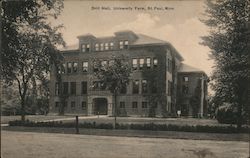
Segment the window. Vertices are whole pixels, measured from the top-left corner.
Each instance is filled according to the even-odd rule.
[[[136,80],[134,81],[133,82],[133,94],[138,94],[139,92],[139,82],[140,81]]]
[[[81,47],[81,51],[84,52],[90,52],[90,44],[82,44]]]
[[[72,64],[73,63],[69,62],[67,64],[67,73],[71,73],[72,71]]]
[[[68,94],[68,82],[63,82],[63,94],[66,95]]]
[[[167,60],[167,70],[170,71],[170,66],[169,57]]]
[[[71,109],[75,109],[75,102],[73,100],[71,103]]]
[[[138,108],[138,103],[136,102],[132,102],[132,107],[133,109]]]
[[[142,93],[147,93],[148,91],[148,87],[147,80],[142,80]]]
[[[65,74],[66,66],[67,65],[63,64],[59,67],[58,73],[61,74]]]
[[[58,96],[60,92],[59,89],[59,83],[57,81],[55,84],[55,95]]]
[[[151,89],[152,93],[157,93],[157,84],[156,80],[155,80],[151,82]]]
[[[124,48],[127,49],[128,49],[128,43],[129,45],[128,41],[124,41]]]
[[[182,93],[184,94],[188,94],[189,93],[189,89],[187,85],[183,85],[182,88]]]
[[[122,41],[119,42],[119,47],[120,49],[124,49],[124,42]]]
[[[105,43],[105,50],[109,50],[109,43]]]
[[[113,50],[114,48],[114,43],[112,41],[110,44],[110,49]]]
[[[75,95],[76,93],[76,82],[70,82],[70,93],[71,95]]]
[[[186,76],[184,76],[183,79],[184,82],[188,82],[189,80],[190,79]]]
[[[93,88],[91,89],[96,90],[106,90],[106,84],[103,82],[97,81],[93,81],[92,86]]]
[[[87,44],[86,47],[86,52],[90,52],[90,44]]]
[[[87,109],[87,105],[85,101],[83,101],[82,104],[82,110],[86,110]]]
[[[99,51],[99,44],[97,42],[95,45],[95,51]]]
[[[136,70],[138,66],[138,60],[136,59],[132,59],[132,64],[133,70]]]
[[[66,64],[62,64],[62,69],[61,67],[62,74],[65,74],[66,68]]]
[[[100,50],[103,51],[104,49],[104,44],[102,42],[100,45]]]
[[[154,58],[153,61],[153,66],[156,67],[158,66],[158,59]]]
[[[81,45],[81,50],[82,52],[86,52],[86,45],[84,44]]]
[[[168,71],[171,72],[172,72],[172,60],[170,59],[168,59]]]
[[[59,106],[59,102],[55,102],[55,108],[58,108]]]
[[[172,60],[170,60],[170,71],[172,74],[172,68],[173,70],[172,64]]]
[[[85,60],[82,64],[82,70],[83,72],[87,72],[88,70],[88,62],[86,61]]]
[[[170,81],[168,81],[168,96],[171,96],[172,88],[172,82]]]
[[[127,89],[126,84],[123,84],[120,91],[121,94],[126,94],[127,93]]]
[[[142,108],[147,108],[147,104],[149,103],[146,102],[142,102]]]
[[[77,72],[78,63],[77,62],[73,62],[73,72]]]
[[[146,61],[147,68],[150,68],[151,66],[151,58],[147,58]]]
[[[142,58],[140,59],[139,60],[139,68],[142,69],[144,64],[144,59]]]
[[[87,94],[87,83],[88,82],[85,81],[81,82],[81,94]]]
[[[120,108],[125,108],[125,102],[120,102]]]

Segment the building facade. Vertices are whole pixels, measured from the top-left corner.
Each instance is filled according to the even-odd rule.
[[[203,71],[185,72],[187,66],[181,62],[184,60],[180,54],[170,43],[141,34],[136,34],[131,31],[121,31],[115,33],[112,37],[102,37],[98,38],[90,34],[78,36],[79,42],[77,45],[64,48],[61,52],[63,57],[63,67],[59,70],[60,78],[57,74],[58,69],[52,67],[50,78],[50,112],[55,114],[60,113],[86,115],[114,115],[114,96],[107,90],[100,83],[94,74],[97,65],[96,60],[101,61],[101,65],[107,65],[112,64],[114,58],[118,58],[124,55],[132,67],[132,72],[130,76],[130,81],[125,90],[117,95],[117,114],[120,116],[175,116],[177,110],[183,110],[187,116],[203,115],[205,107],[203,101],[196,111],[190,108],[190,100],[195,92],[192,87],[197,87],[196,83],[203,89],[196,93],[206,101],[206,75]],[[188,95],[184,94],[182,89],[179,85],[184,84],[180,78],[189,77],[189,81],[186,85],[191,86]],[[205,75],[203,82],[199,84],[198,79]]]

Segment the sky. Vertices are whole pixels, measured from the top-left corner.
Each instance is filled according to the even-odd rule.
[[[132,30],[132,31],[170,42],[180,53],[184,58],[184,63],[193,66],[206,72],[209,77],[212,71],[213,61],[209,60],[209,48],[200,44],[202,41],[200,37],[203,36],[208,35],[208,27],[199,20],[204,18],[205,5],[203,1],[135,1],[83,1],[77,0],[73,1],[65,0],[64,5],[64,9],[58,20],[51,22],[54,24],[62,24],[65,26],[61,31],[63,34],[64,39],[67,45],[73,45],[78,43],[77,36],[89,33],[97,37],[104,36],[113,36],[113,32],[124,30]],[[131,9],[129,10],[114,10],[115,7]],[[159,9],[163,7],[163,11]]]

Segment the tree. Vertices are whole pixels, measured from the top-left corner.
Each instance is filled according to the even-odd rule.
[[[20,102],[18,98],[18,92],[15,88],[11,87],[10,87],[4,83],[2,83],[1,88],[2,88],[1,95],[1,115],[13,115],[20,114]]]
[[[109,64],[110,65],[102,65],[100,61],[95,62],[100,64],[97,65],[98,71],[95,72],[95,76],[99,79],[100,82],[105,84],[107,89],[113,94],[114,98],[113,110],[115,119],[114,126],[115,129],[116,127],[117,107],[117,96],[124,87],[126,87],[129,82],[130,72],[131,74],[131,68],[129,65],[128,60],[123,56],[118,57],[120,58],[113,57],[113,58]]]
[[[223,102],[227,102],[232,103],[237,110],[237,126],[239,130],[242,125],[242,119],[243,111],[249,112],[248,106],[249,100],[248,92],[249,88],[250,78],[250,65],[249,61],[250,57],[249,48],[249,26],[250,4],[249,0],[225,0],[223,1],[207,1],[207,6],[206,13],[208,18],[203,20],[204,23],[211,28],[209,36],[203,37],[203,44],[207,46],[211,49],[211,56],[215,63],[215,69],[211,78],[212,80],[212,87],[215,92],[215,96],[221,105]]]
[[[25,121],[25,106],[27,99],[28,89],[33,87],[35,82],[47,77],[50,69],[50,65],[54,64],[58,65],[60,54],[56,47],[64,44],[61,33],[59,33],[59,29],[63,26],[51,26],[48,19],[56,19],[59,15],[63,7],[63,1],[45,0],[37,1],[33,0],[17,1],[8,1],[6,0],[2,2],[2,17],[3,47],[1,55],[2,62],[1,63],[1,72],[2,72],[4,81],[11,85],[13,82],[17,82],[21,104],[22,121]]]

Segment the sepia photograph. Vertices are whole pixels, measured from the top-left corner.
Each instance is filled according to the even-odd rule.
[[[1,72],[0,85],[1,125],[1,158],[250,158],[250,14],[250,0],[244,0],[126,0],[2,0],[0,9],[1,47],[0,68]]]

